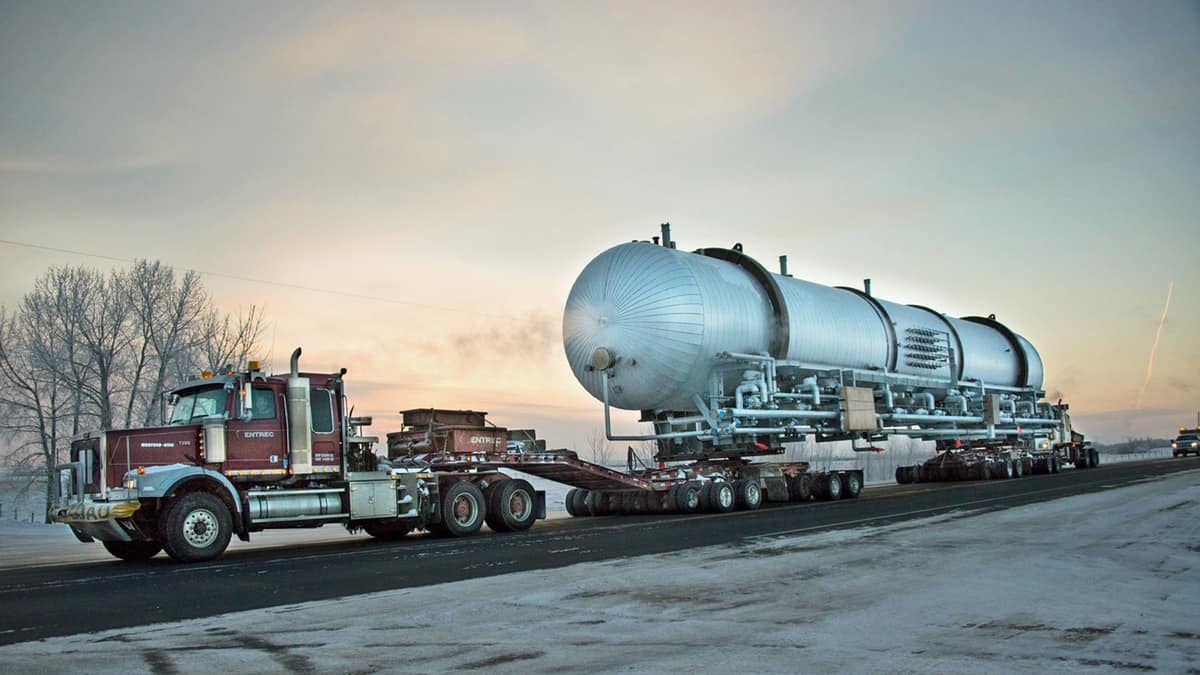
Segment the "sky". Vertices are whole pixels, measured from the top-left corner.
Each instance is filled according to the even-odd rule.
[[[1200,4],[1193,2],[363,3],[0,2],[0,303],[11,308],[47,268],[58,265],[110,266],[139,257],[200,271],[218,306],[235,314],[255,304],[268,314],[263,356],[282,370],[293,346],[303,346],[306,370],[345,368],[356,414],[374,414],[377,434],[393,429],[400,409],[431,406],[484,409],[501,425],[538,428],[553,446],[585,449],[603,423],[601,406],[578,385],[563,357],[560,317],[570,285],[589,260],[614,244],[651,237],[668,220],[681,249],[741,244],[767,265],[787,253],[792,275],[822,284],[856,286],[870,276],[876,296],[960,315],[991,314],[1034,342],[1045,363],[1047,396],[1069,400],[1078,427],[1100,441],[1167,435],[1196,421],[1200,397]],[[1148,384],[1142,393],[1169,286],[1173,291]],[[633,429],[635,414],[618,416],[618,429]]]

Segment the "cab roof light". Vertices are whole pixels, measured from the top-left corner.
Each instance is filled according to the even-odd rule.
[[[200,377],[202,379],[211,379],[214,375],[213,371],[206,370],[201,372]]]

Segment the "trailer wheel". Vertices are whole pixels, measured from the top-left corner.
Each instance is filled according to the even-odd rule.
[[[761,487],[757,481],[752,479],[748,479],[734,482],[736,500],[736,505],[738,509],[747,510],[756,510],[761,507],[763,500],[763,495]]]
[[[845,489],[844,493],[847,497],[852,499],[856,498],[860,495],[862,488],[862,477],[856,472],[851,472],[845,475]]]
[[[706,510],[715,513],[727,513],[733,511],[736,504],[736,497],[733,486],[727,481],[721,481],[709,484],[707,491],[707,506]]]
[[[841,477],[835,473],[831,473],[826,475],[823,485],[823,497],[831,501],[840,499],[842,496],[842,484]]]
[[[574,497],[578,490],[577,488],[571,488],[566,494],[564,498],[564,505],[565,509],[570,516],[575,517],[579,515],[574,508]]]
[[[487,513],[485,519],[490,528],[499,532],[528,530],[536,519],[534,490],[528,482],[522,479],[510,479],[495,483],[487,503]],[[603,494],[593,492],[592,495]]]
[[[898,466],[895,471],[895,480],[897,484],[908,484],[912,482],[912,467],[904,466]]]
[[[692,481],[689,481],[678,485],[674,488],[675,492],[675,499],[679,512],[685,514],[691,514],[699,512],[702,506],[701,499],[701,490],[700,485]]]
[[[571,497],[571,502],[575,517],[585,517],[591,515],[586,506],[586,502],[589,491],[582,489],[575,489]]]
[[[811,499],[813,495],[813,485],[811,476],[805,473],[788,479],[789,500],[794,501],[807,501]]]
[[[606,506],[607,492],[598,490],[589,491],[584,501],[585,511],[589,516],[600,516],[607,515],[606,510]]]
[[[1094,468],[1099,467],[1100,463],[1099,453],[1096,448],[1089,448],[1088,452],[1089,456],[1089,462],[1091,467]]]
[[[1048,472],[1052,474],[1057,474],[1060,470],[1060,464],[1059,459],[1057,454],[1052,454],[1048,460]]]
[[[103,541],[102,544],[109,553],[120,559],[128,561],[144,561],[153,557],[164,548],[158,543],[153,541],[132,541],[128,542],[116,541]]]
[[[1004,479],[1009,479],[1013,478],[1013,472],[1012,463],[1007,460],[1003,460],[998,463],[999,478]]]
[[[205,492],[190,492],[171,501],[160,518],[159,530],[164,540],[163,546],[168,554],[177,562],[197,562],[211,560],[221,555],[228,545],[232,534],[232,518],[224,502],[215,495]]]
[[[394,521],[386,522],[375,520],[365,522],[362,526],[364,531],[372,537],[380,540],[387,541],[399,539],[405,536],[411,531],[412,527],[408,524]]]
[[[1013,464],[1013,478],[1020,478],[1024,475],[1023,466],[1023,460],[1020,458],[1015,458],[1012,460]]]
[[[478,532],[485,520],[487,509],[483,494],[477,485],[467,480],[460,480],[449,487],[442,499],[442,511],[443,523],[447,532],[456,537],[470,536]]]

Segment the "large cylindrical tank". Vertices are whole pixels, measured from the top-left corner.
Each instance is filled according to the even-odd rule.
[[[609,402],[617,408],[636,410],[693,410],[695,395],[708,391],[718,352],[762,354],[827,369],[857,369],[933,378],[951,387],[956,380],[981,381],[987,385],[1041,388],[1042,361],[1030,342],[989,317],[952,318],[920,306],[909,306],[881,300],[852,289],[830,287],[772,273],[738,251],[710,248],[694,254],[646,242],[631,242],[611,248],[590,261],[574,284],[565,307],[563,329],[565,354],[576,377],[592,395],[602,400],[601,374],[592,367],[596,350],[602,347],[619,359],[610,382]]]

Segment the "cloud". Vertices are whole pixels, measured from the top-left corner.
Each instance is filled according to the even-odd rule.
[[[725,3],[664,2],[578,5],[543,19],[538,41],[540,62],[558,80],[592,105],[653,125],[658,131],[746,123],[776,111],[824,78],[869,58],[903,25],[898,19],[908,10],[902,3],[847,9],[838,4],[805,3],[792,6],[766,3]],[[851,33],[854,40],[836,38]]]
[[[266,41],[258,51],[260,73],[278,79],[295,82],[320,80],[366,73],[385,76],[384,81],[426,80],[439,75],[481,68],[492,68],[526,56],[529,48],[527,35],[519,23],[506,16],[490,16],[483,12],[461,12],[433,5],[372,4],[356,6],[331,5],[311,17],[301,28]]]

